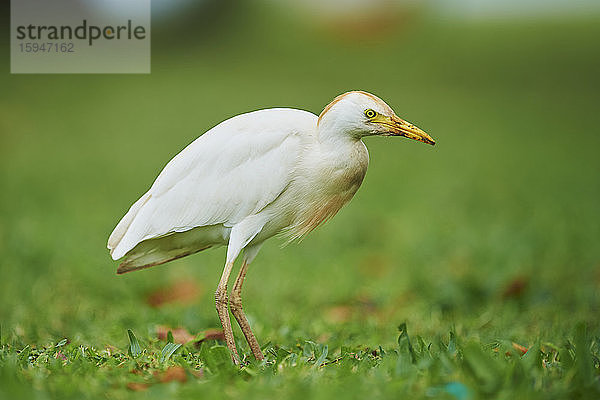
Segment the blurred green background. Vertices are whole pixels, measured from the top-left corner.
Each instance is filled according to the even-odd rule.
[[[182,326],[192,332],[219,326],[212,299],[225,257],[224,249],[212,250],[142,272],[117,276],[105,245],[108,235],[125,211],[150,185],[167,161],[208,128],[233,115],[260,108],[288,106],[318,113],[335,95],[359,88],[379,95],[403,117],[430,133],[439,143],[434,147],[397,138],[367,138],[371,162],[365,181],[354,199],[335,218],[300,243],[281,248],[278,239],[269,240],[250,269],[245,288],[245,308],[260,342],[290,343],[300,336],[334,344],[392,345],[396,340],[398,323],[406,321],[412,332],[430,338],[455,328],[460,335],[486,340],[500,337],[530,343],[537,339],[561,341],[576,322],[584,321],[597,333],[600,308],[600,137],[597,120],[600,101],[600,28],[597,7],[571,12],[570,6],[518,8],[511,2],[504,11],[468,8],[468,2],[400,3],[390,8],[380,1],[338,14],[309,2],[297,7],[278,2],[204,2],[168,12],[155,8],[152,32],[152,73],[148,75],[10,75],[5,61],[0,79],[0,317],[3,341],[24,344],[56,341],[63,337],[97,346],[126,346],[126,328],[151,336],[155,325]],[[145,298],[157,289],[184,280],[197,282],[200,295],[193,303],[152,308]]]

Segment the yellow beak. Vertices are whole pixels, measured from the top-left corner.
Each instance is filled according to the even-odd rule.
[[[435,140],[422,130],[410,123],[400,118],[394,114],[391,117],[379,115],[373,122],[386,126],[385,127],[390,130],[382,135],[386,136],[402,136],[428,144],[435,145]]]

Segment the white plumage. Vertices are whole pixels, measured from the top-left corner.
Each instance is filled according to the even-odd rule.
[[[320,116],[302,110],[279,108],[256,111],[236,116],[219,124],[194,141],[168,163],[149,190],[133,205],[115,228],[107,243],[114,260],[125,257],[117,270],[121,273],[160,264],[218,245],[228,245],[226,268],[217,295],[217,307],[219,311],[219,293],[223,292],[233,263],[241,251],[245,249],[240,288],[246,265],[250,263],[266,239],[279,233],[285,234],[289,240],[301,237],[335,214],[357,191],[365,175],[368,164],[368,154],[361,138],[370,135],[399,135],[433,144],[433,139],[419,129],[396,116],[390,107],[374,95],[356,91],[340,95],[324,109]],[[227,336],[229,317],[220,310],[219,314]],[[232,335],[227,341],[235,362],[237,355]],[[248,339],[255,356],[261,357],[260,349]]]
[[[115,229],[108,242],[113,259],[119,259],[141,242],[178,232],[185,232],[197,227],[219,226],[222,232],[220,243],[201,243],[200,246],[225,244],[231,228],[249,216],[255,215],[275,200],[290,184],[304,141],[313,134],[317,118],[314,114],[293,109],[269,109],[239,115],[219,124],[194,141],[168,163],[147,193],[136,202]]]

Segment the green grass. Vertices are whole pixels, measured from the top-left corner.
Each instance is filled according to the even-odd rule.
[[[600,245],[600,164],[597,119],[600,60],[597,21],[464,25],[428,21],[394,34],[391,38],[351,46],[304,26],[264,16],[270,30],[236,16],[236,35],[171,44],[156,27],[151,76],[3,75],[0,79],[0,272],[0,398],[331,398],[338,395],[356,398],[597,398],[600,394]],[[239,330],[234,333],[249,365],[240,370],[231,365],[222,342],[211,340],[185,344],[168,357],[167,341],[157,339],[156,326],[182,327],[194,334],[219,326],[212,299],[224,260],[224,249],[212,250],[143,272],[118,276],[105,248],[106,238],[124,211],[149,185],[168,159],[210,126],[232,115],[257,108],[286,105],[318,112],[334,96],[349,89],[364,89],[380,95],[403,117],[425,129],[439,142],[435,148],[401,139],[368,138],[371,163],[365,182],[349,206],[301,243],[281,248],[275,238],[267,243],[251,267],[244,289],[245,309],[267,357],[264,363],[253,362]],[[198,282],[199,296],[195,301],[152,308],[145,299],[151,292],[180,281]],[[161,383],[165,369],[183,366],[186,382]],[[132,390],[131,382],[148,384],[143,392]],[[529,349],[522,357],[513,342]],[[139,351],[129,343],[134,335],[139,341]]]

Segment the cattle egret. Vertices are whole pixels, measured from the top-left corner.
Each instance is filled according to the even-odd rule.
[[[320,115],[296,109],[282,108],[265,109],[235,116],[220,123],[195,140],[169,162],[146,193],[137,200],[117,225],[107,241],[113,260],[123,259],[117,270],[118,274],[158,265],[216,246],[227,245],[226,263],[215,294],[217,312],[223,328],[225,339],[234,363],[240,363],[233,336],[228,307],[237,321],[255,358],[262,360],[263,354],[242,309],[242,287],[248,268],[266,239],[281,233],[288,241],[299,239],[336,214],[354,195],[363,181],[369,161],[368,152],[361,139],[366,136],[402,136],[433,145],[435,140],[412,124],[398,117],[386,103],[374,95],[361,91],[351,91],[338,96],[324,108]],[[227,294],[227,285],[235,260],[243,249],[243,261],[229,298]]]

